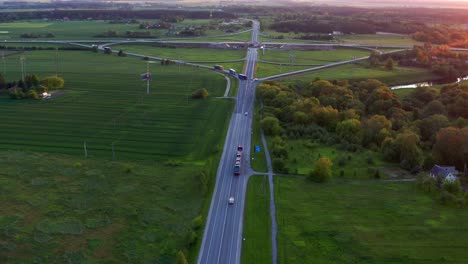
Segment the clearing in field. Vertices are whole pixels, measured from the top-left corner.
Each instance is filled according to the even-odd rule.
[[[338,181],[327,184],[314,184],[306,179],[279,177],[275,178],[275,195],[277,204],[279,263],[398,263],[402,264],[439,263],[468,263],[468,251],[466,251],[468,225],[466,221],[468,213],[465,209],[444,207],[431,197],[418,190],[414,183],[403,182],[395,183],[372,181]]]

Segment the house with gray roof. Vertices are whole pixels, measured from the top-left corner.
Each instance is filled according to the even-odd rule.
[[[432,177],[436,179],[440,179],[443,181],[447,181],[452,182],[458,180],[457,176],[458,172],[455,168],[454,166],[444,166],[436,165],[430,170],[429,175]]]

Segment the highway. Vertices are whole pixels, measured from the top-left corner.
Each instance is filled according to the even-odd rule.
[[[198,264],[240,264],[242,241],[242,233],[246,187],[248,179],[251,173],[250,162],[250,148],[251,136],[252,116],[255,94],[255,83],[253,80],[255,65],[257,58],[257,48],[249,48],[246,60],[245,74],[249,80],[239,80],[239,89],[236,101],[235,110],[232,115],[223,151],[216,177],[216,183],[204,232],[203,239],[198,258]],[[242,167],[241,176],[233,176],[233,170],[236,158],[236,152],[238,144],[243,146]],[[256,43],[258,34],[259,26],[258,22],[253,23],[252,43]],[[228,204],[228,197],[234,197],[235,201],[232,205]]]

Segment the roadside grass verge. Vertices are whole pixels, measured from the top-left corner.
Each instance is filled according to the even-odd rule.
[[[314,184],[306,179],[282,177],[275,177],[275,191],[278,225],[278,263],[400,263],[404,264],[441,263],[464,263],[468,261],[468,251],[466,251],[468,224],[465,220],[468,216],[468,211],[464,209],[445,207],[441,205],[431,197],[420,192],[412,182],[401,182],[395,183],[372,181],[346,180],[324,184]]]
[[[382,45],[393,46],[391,45],[398,46],[405,46],[422,45],[423,43],[416,41],[409,35],[397,35],[367,34],[355,34],[353,35],[346,35],[338,37],[338,41],[349,43],[357,44],[378,45],[376,46]]]
[[[252,129],[253,133],[251,139],[251,165],[253,170],[259,172],[267,172],[268,170],[265,153],[265,150],[261,138],[261,128],[260,124],[261,118],[261,112],[260,103],[256,100],[254,107],[254,112],[252,124]],[[260,152],[255,152],[255,146],[260,146]]]
[[[264,175],[255,175],[250,177],[247,188],[246,201],[243,230],[243,236],[245,239],[242,243],[242,255],[241,264],[269,264],[272,262],[271,239],[271,221],[269,211],[270,196],[269,193],[268,176]]]

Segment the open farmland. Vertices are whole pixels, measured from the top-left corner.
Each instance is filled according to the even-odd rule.
[[[203,165],[181,164],[176,166],[150,161],[127,162],[98,159],[87,159],[66,155],[11,151],[0,152],[0,194],[2,198],[0,209],[0,263],[28,263],[46,264],[57,263],[174,263],[177,251],[188,247],[187,237],[192,231],[192,220],[202,212],[206,199],[200,191],[200,182],[194,177],[202,171],[213,173]],[[193,257],[196,253],[193,248],[186,257]]]
[[[110,23],[107,21],[101,21],[98,20],[94,21],[40,21],[22,22],[0,23],[0,31],[9,33],[1,34],[2,39],[21,39],[21,34],[26,33],[44,34],[51,33],[56,37],[49,39],[67,39],[72,40],[93,39],[96,35],[104,33],[110,30],[124,35],[128,31],[141,32],[145,32],[149,31],[153,37],[161,38],[174,37],[183,37],[178,35],[172,35],[166,36],[167,29],[139,29],[139,24],[114,23]],[[174,30],[177,31],[181,30],[185,27],[190,26],[207,25],[212,21],[216,27],[217,23],[215,20],[203,19],[186,19],[183,21],[178,23],[174,23]],[[216,29],[206,30],[206,36],[215,36],[224,35],[227,33]],[[159,20],[155,19],[156,20],[138,20],[144,22],[156,22]],[[98,39],[103,39],[103,37],[99,37]]]
[[[146,95],[146,84],[139,79],[141,73],[146,72],[146,62],[138,59],[77,51],[79,52],[59,52],[58,59],[59,75],[65,78],[65,94],[47,101],[13,100],[6,95],[0,97],[3,113],[0,118],[2,125],[0,145],[3,149],[14,149],[53,152],[77,155],[84,155],[83,145],[86,140],[88,156],[112,158],[112,146],[114,144],[116,159],[153,159],[164,160],[180,158],[194,160],[203,159],[221,148],[220,143],[226,118],[231,110],[232,105],[230,101],[217,99],[193,100],[189,98],[193,91],[200,88],[206,88],[212,96],[221,96],[226,88],[225,79],[208,71],[191,67],[181,67],[180,73],[178,66],[162,66],[158,63],[150,65],[153,76],[150,95]],[[37,51],[26,54],[26,71],[42,76],[55,75],[54,51]],[[20,79],[19,55],[7,57],[7,79]]]
[[[468,227],[465,220],[468,216],[468,210],[457,208],[452,208],[441,205],[431,197],[417,190],[414,183],[402,182],[397,183],[369,181],[338,181],[327,184],[314,184],[306,179],[296,178],[276,177],[275,182],[275,195],[277,204],[278,234],[278,263],[409,263],[413,264],[428,263],[466,263],[468,259],[466,248]]]

